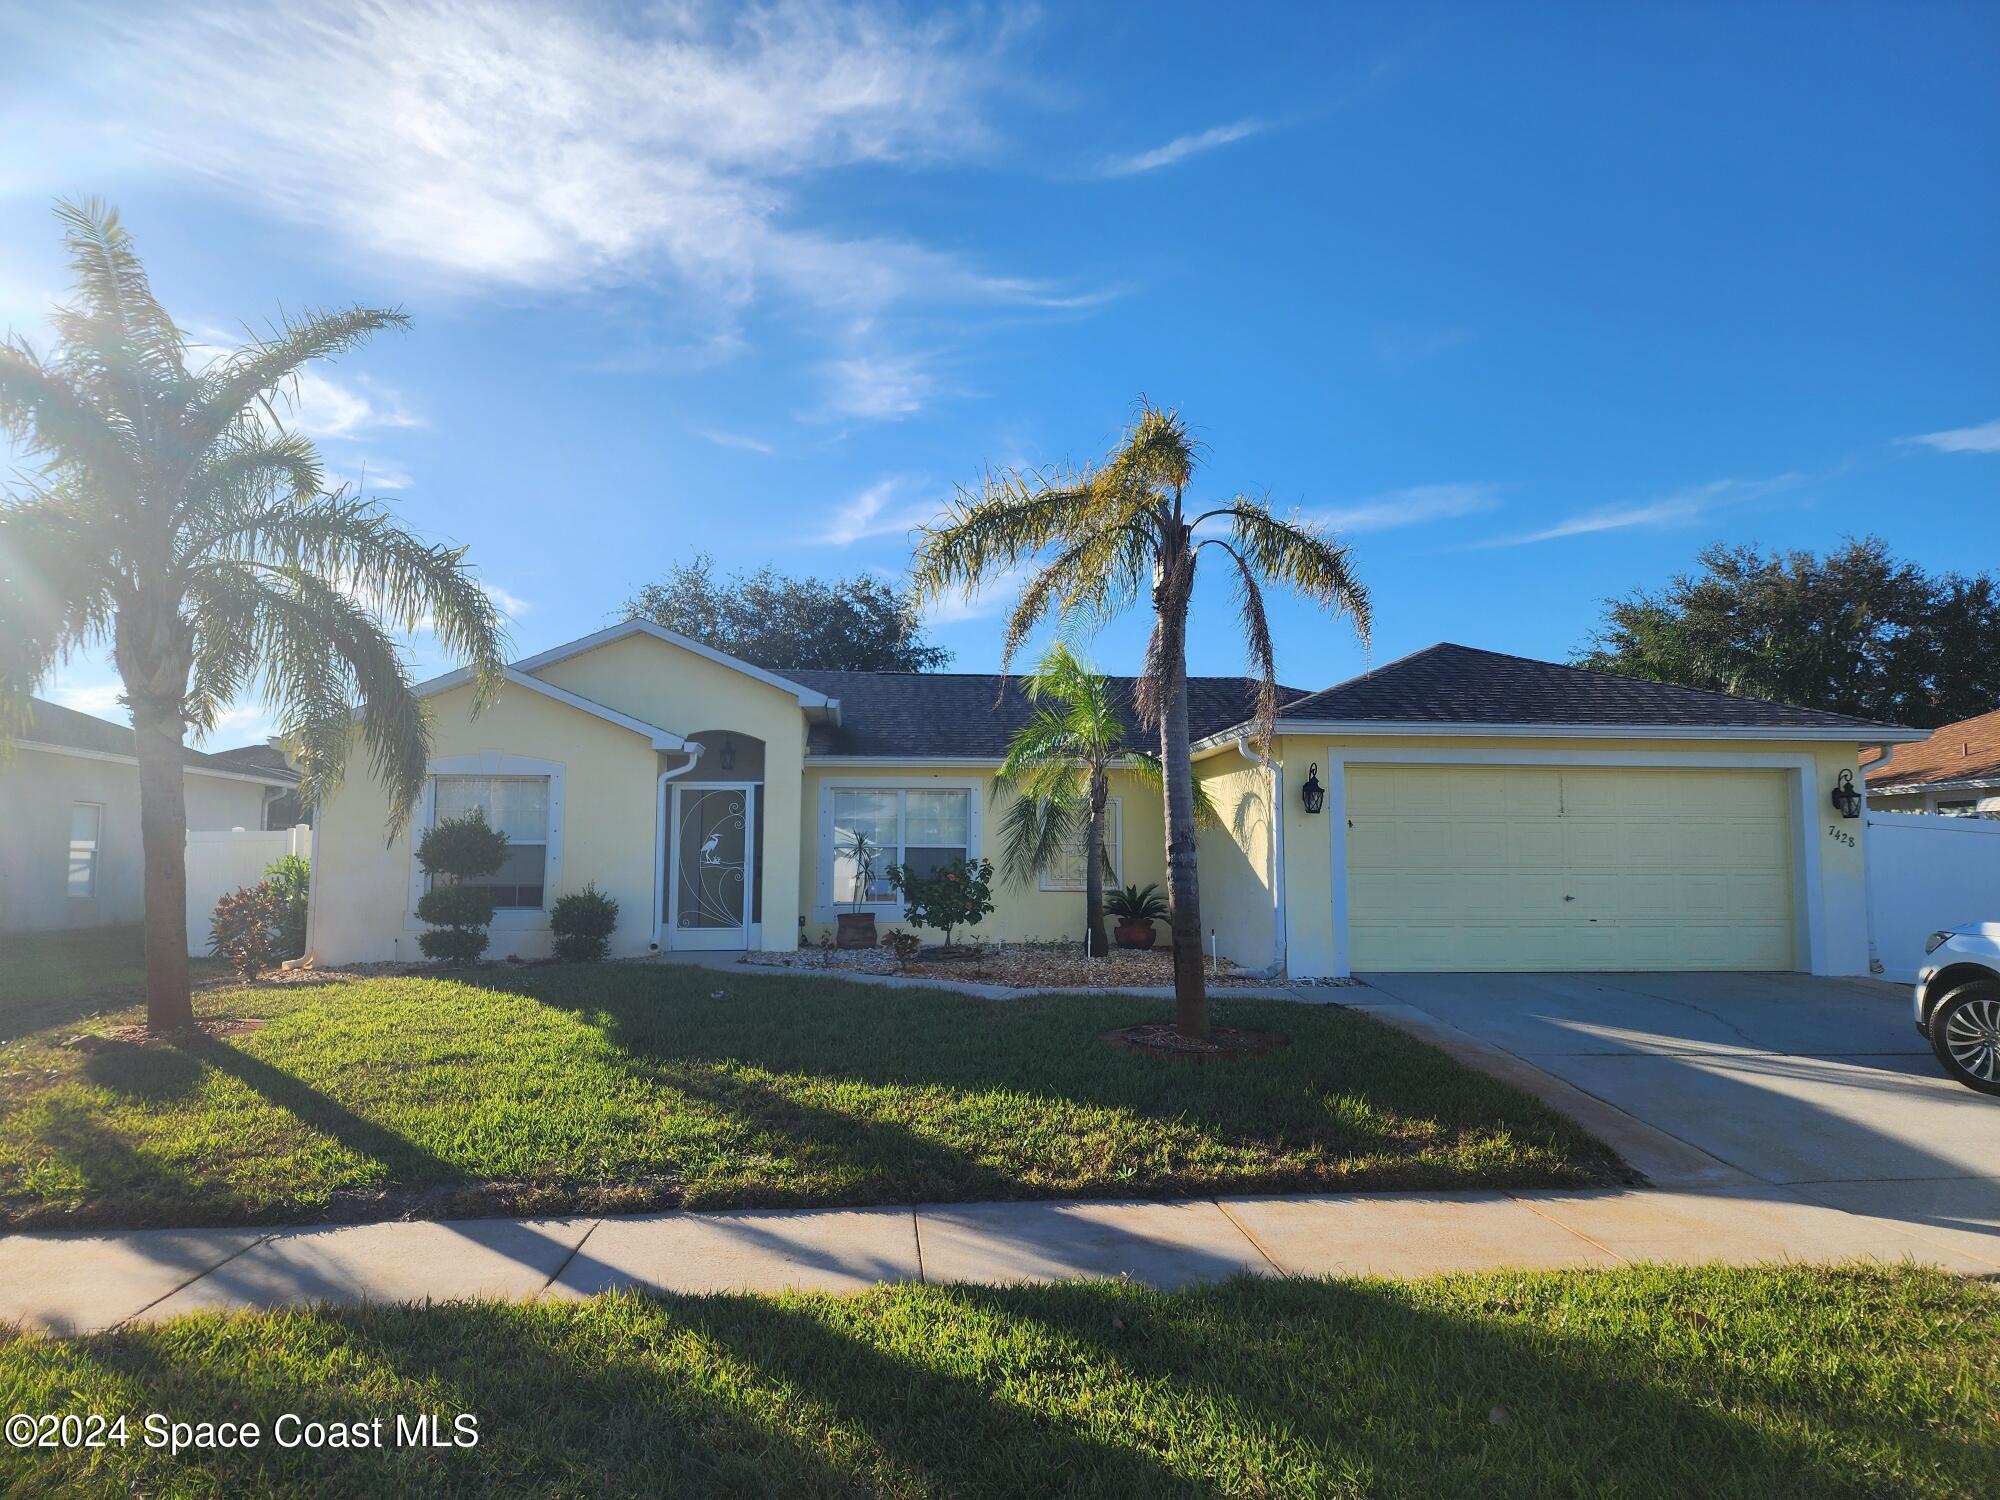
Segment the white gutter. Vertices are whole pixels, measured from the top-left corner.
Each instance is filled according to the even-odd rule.
[[[1247,736],[1238,735],[1235,748],[1246,759],[1265,768],[1270,773],[1272,793],[1273,897],[1274,915],[1273,960],[1267,968],[1252,975],[1257,978],[1278,978],[1285,975],[1287,967],[1287,917],[1284,836],[1285,806],[1282,765],[1251,747]]]
[[[667,809],[669,797],[667,782],[695,770],[706,748],[702,744],[690,742],[684,747],[688,757],[686,764],[660,772],[657,783],[656,806],[655,894],[653,904],[651,949],[656,952],[661,950],[665,941],[664,921],[667,842]]]

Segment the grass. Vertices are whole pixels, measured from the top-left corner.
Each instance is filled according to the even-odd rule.
[[[1604,1147],[1537,1101],[1349,1010],[1219,999],[1217,1021],[1283,1032],[1291,1044],[1261,1061],[1203,1066],[1141,1057],[1100,1043],[1103,1029],[1166,1014],[1168,1002],[1127,997],[1051,997],[1003,1002],[826,980],[654,966],[614,965],[479,969],[465,978],[415,977],[209,990],[196,998],[201,1015],[265,1018],[263,1029],[174,1046],[73,1048],[75,1025],[32,1033],[0,1048],[0,1223],[23,1227],[281,1222],[336,1217],[878,1203],[1074,1195],[1176,1197],[1224,1192],[1558,1185],[1607,1180],[1616,1163]],[[84,1027],[101,1032],[124,1017],[109,1012]]]
[[[1082,1495],[1811,1497],[2000,1494],[2000,1307],[1990,1289],[1914,1268],[1636,1269],[1488,1275],[1421,1281],[1241,1281],[1168,1295],[1113,1282],[1009,1290],[900,1286],[853,1298],[605,1298],[583,1303],[470,1304],[204,1317],[74,1340],[17,1339],[0,1345],[0,1411],[144,1415],[259,1421],[266,1436],[256,1449],[165,1455],[134,1441],[120,1451],[12,1454],[14,1495],[308,1495]],[[335,1453],[277,1448],[270,1425],[285,1411],[350,1423],[382,1416],[389,1448]],[[394,1413],[474,1414],[478,1446],[437,1451],[394,1447]]]
[[[133,927],[0,935],[0,1043],[43,1028],[60,1025],[112,1005],[124,1005],[143,995],[142,929]],[[225,977],[230,971],[219,959],[197,958],[190,961],[197,985]]]

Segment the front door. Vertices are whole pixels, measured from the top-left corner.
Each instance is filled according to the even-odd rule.
[[[753,784],[675,784],[668,841],[671,876],[667,883],[669,948],[677,949],[748,949],[756,944],[754,923],[756,790]]]

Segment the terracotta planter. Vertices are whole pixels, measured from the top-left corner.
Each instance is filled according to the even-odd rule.
[[[836,947],[840,949],[868,949],[877,946],[875,914],[871,912],[856,913],[838,913],[836,920]]]
[[[1153,921],[1148,920],[1136,921],[1122,921],[1115,927],[1114,940],[1117,948],[1133,950],[1147,950],[1155,947],[1156,931]]]

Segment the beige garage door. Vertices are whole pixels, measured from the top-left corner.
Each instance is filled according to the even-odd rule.
[[[1574,970],[1787,969],[1794,966],[1792,840],[1787,776],[1773,771],[1588,768],[1351,767],[1347,773],[1350,967],[1356,970]]]

